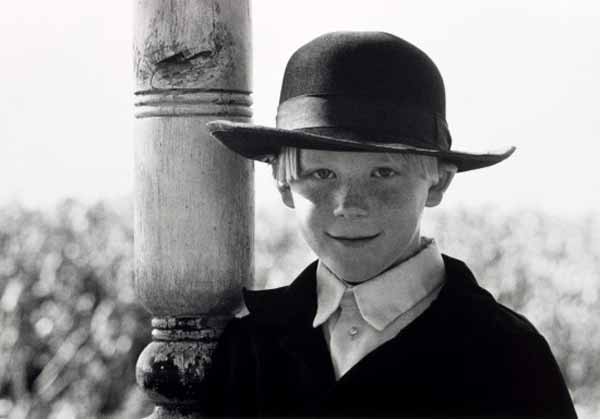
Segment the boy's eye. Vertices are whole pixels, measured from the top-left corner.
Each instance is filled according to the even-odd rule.
[[[335,173],[332,171],[328,169],[316,169],[312,174],[312,176],[320,180],[329,179],[335,178]]]
[[[373,171],[373,175],[374,177],[383,178],[388,178],[396,175],[398,173],[393,169],[385,167],[380,167],[382,168],[378,168]]]

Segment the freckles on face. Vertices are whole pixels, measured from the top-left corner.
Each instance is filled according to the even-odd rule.
[[[376,203],[375,208],[385,211],[405,210],[407,203],[414,202],[418,205],[419,194],[411,187],[407,187],[408,185],[401,183],[397,183],[393,185],[385,185],[382,187],[379,185],[373,185],[370,189],[370,194],[374,202]]]
[[[290,184],[295,210],[303,237],[323,262],[339,276],[353,282],[365,280],[380,273],[409,251],[418,242],[421,213],[426,199],[428,184],[424,179],[407,172],[405,168],[390,165],[379,153],[361,153],[302,150],[300,178]]]
[[[305,239],[315,252],[317,250],[313,247],[317,245],[315,242],[314,237],[319,235],[326,231],[331,216],[330,215],[333,211],[333,205],[330,198],[331,194],[324,188],[314,188],[303,186],[291,187],[292,191],[295,215],[298,220],[301,231]]]

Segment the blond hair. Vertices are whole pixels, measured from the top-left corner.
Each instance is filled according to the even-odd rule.
[[[436,157],[409,153],[385,153],[391,161],[399,161],[404,165],[415,171],[421,176],[428,180],[433,184],[438,183],[440,177],[438,160]],[[300,149],[293,147],[282,147],[278,156],[272,163],[273,176],[279,185],[287,185],[292,181],[299,177],[300,159]]]

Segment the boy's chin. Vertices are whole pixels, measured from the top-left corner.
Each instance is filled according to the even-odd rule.
[[[339,278],[347,282],[356,283],[364,282],[378,275],[383,269],[378,268],[377,265],[368,264],[359,260],[355,260],[350,263],[337,261],[324,261],[327,267]]]

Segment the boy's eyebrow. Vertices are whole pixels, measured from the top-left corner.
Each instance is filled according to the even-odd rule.
[[[300,166],[318,166],[329,165],[330,163],[325,162],[318,160],[320,161],[310,161],[308,162],[304,161],[300,161]]]
[[[317,157],[307,161],[306,159],[301,157],[298,161],[299,169],[301,171],[304,166],[320,166],[329,165],[332,164],[326,160],[328,159],[322,159]]]
[[[298,174],[301,175],[302,175],[314,169],[319,168],[325,168],[321,165],[307,165],[309,166],[303,164],[299,164],[298,169]]]
[[[345,162],[343,160],[335,160],[332,162],[328,157],[317,155],[311,155],[310,159],[306,159],[306,156],[302,156],[298,161],[299,165],[298,170],[300,174],[303,169],[319,167],[326,168],[331,168],[336,166],[336,164]],[[375,154],[368,163],[370,166],[376,167],[387,166],[391,164],[398,167],[403,167],[406,165],[406,161],[402,157],[398,157],[392,153],[373,153]]]
[[[386,153],[384,154],[385,158],[385,162],[397,164],[403,166],[406,164],[406,160],[403,159],[390,153]]]

